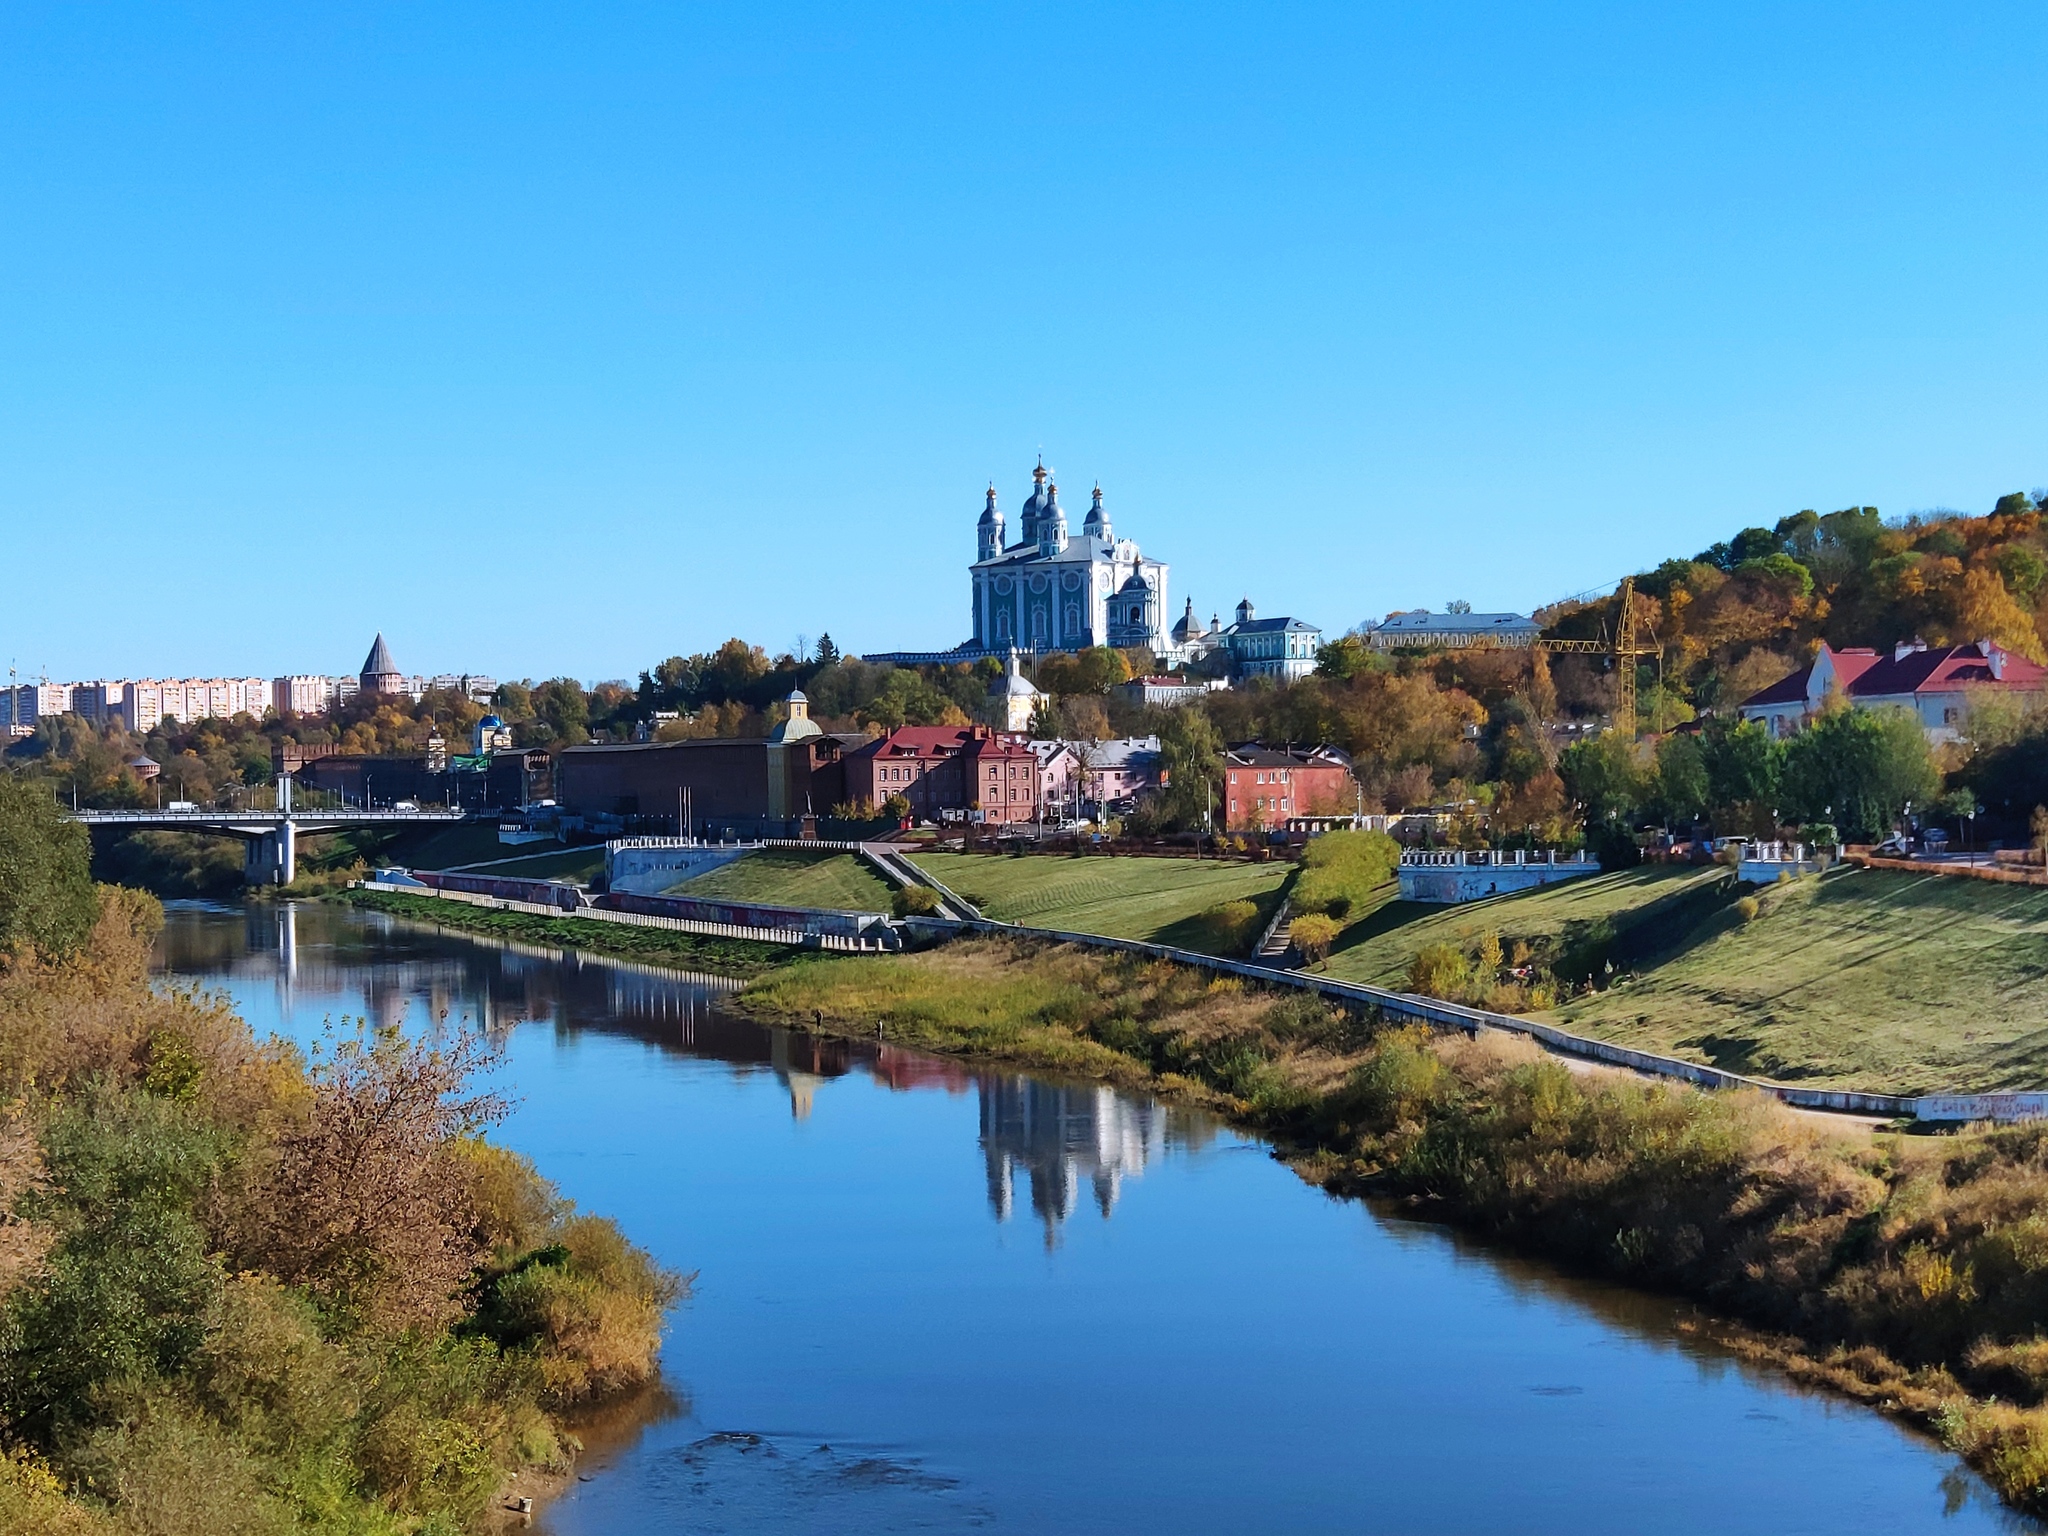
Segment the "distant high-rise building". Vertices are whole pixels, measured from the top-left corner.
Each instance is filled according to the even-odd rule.
[[[271,706],[281,714],[315,714],[325,712],[342,697],[341,688],[344,679],[322,675],[291,675],[273,679],[271,686]],[[347,679],[352,685],[355,679]]]

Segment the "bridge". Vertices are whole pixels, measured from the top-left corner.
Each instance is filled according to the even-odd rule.
[[[113,827],[131,831],[172,831],[238,838],[245,843],[244,872],[249,884],[289,884],[296,876],[296,842],[301,834],[331,832],[361,827],[392,827],[462,823],[477,814],[460,810],[368,810],[300,811],[290,809],[289,788],[283,786],[280,798],[287,809],[271,811],[165,810],[87,810],[66,813],[74,820],[89,827]]]

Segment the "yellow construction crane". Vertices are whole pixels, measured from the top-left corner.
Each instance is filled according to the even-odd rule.
[[[1617,677],[1617,694],[1612,727],[1633,742],[1637,728],[1637,692],[1636,657],[1662,654],[1659,645],[1638,645],[1633,604],[1633,576],[1622,582],[1616,632],[1613,639],[1560,639],[1538,638],[1522,646],[1480,633],[1461,638],[1459,643],[1432,644],[1431,648],[1445,651],[1468,650],[1538,649],[1553,653],[1601,655],[1614,657]]]

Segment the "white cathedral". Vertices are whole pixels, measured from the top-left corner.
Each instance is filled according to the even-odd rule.
[[[1013,648],[1028,652],[1075,651],[1095,646],[1148,647],[1165,657],[1177,651],[1166,624],[1168,565],[1142,556],[1136,541],[1115,538],[1098,484],[1078,537],[1071,536],[1055,483],[1041,461],[1033,473],[1034,489],[1020,511],[1016,543],[1006,543],[1006,520],[991,484],[978,525],[978,556],[972,567],[972,636],[962,650],[1001,655]]]

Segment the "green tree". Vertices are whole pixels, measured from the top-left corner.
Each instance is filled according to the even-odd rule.
[[[533,719],[524,734],[534,744],[557,745],[577,745],[589,740],[589,699],[580,683],[573,678],[557,677],[534,687],[531,696]]]
[[[1909,804],[1927,804],[1939,790],[1940,780],[1924,731],[1911,713],[1897,709],[1844,708],[1828,711],[1788,743],[1785,750],[1784,787],[1785,809],[1798,821],[1832,821],[1851,840],[1874,840],[1889,831]]]
[[[1710,784],[1704,748],[1698,736],[1673,734],[1659,742],[1655,758],[1656,798],[1665,816],[1673,823],[1690,822],[1704,813],[1709,804]]]
[[[47,782],[0,772],[0,950],[15,949],[26,942],[49,954],[69,954],[83,944],[98,916],[98,901],[90,876],[90,842],[83,826],[64,818]]]
[[[1172,710],[1160,730],[1160,768],[1165,782],[1159,796],[1161,810],[1170,823],[1183,829],[1200,827],[1215,795],[1216,825],[1224,824],[1221,801],[1222,743],[1215,726],[1205,711],[1191,706]]]
[[[1341,681],[1348,681],[1363,672],[1379,670],[1384,666],[1383,660],[1358,635],[1346,635],[1317,647],[1317,671],[1319,675]]]
[[[1618,732],[1610,732],[1572,744],[1560,757],[1558,771],[1569,793],[1589,823],[1618,824],[1633,816],[1646,797],[1645,776],[1636,762],[1633,745]]]
[[[1717,720],[1709,724],[1701,739],[1701,750],[1708,781],[1707,808],[1718,813],[1749,804],[1774,810],[1780,790],[1783,754],[1782,745],[1773,739],[1761,722]]]
[[[815,662],[821,668],[836,666],[841,658],[839,649],[828,633],[821,633],[815,648]]]

